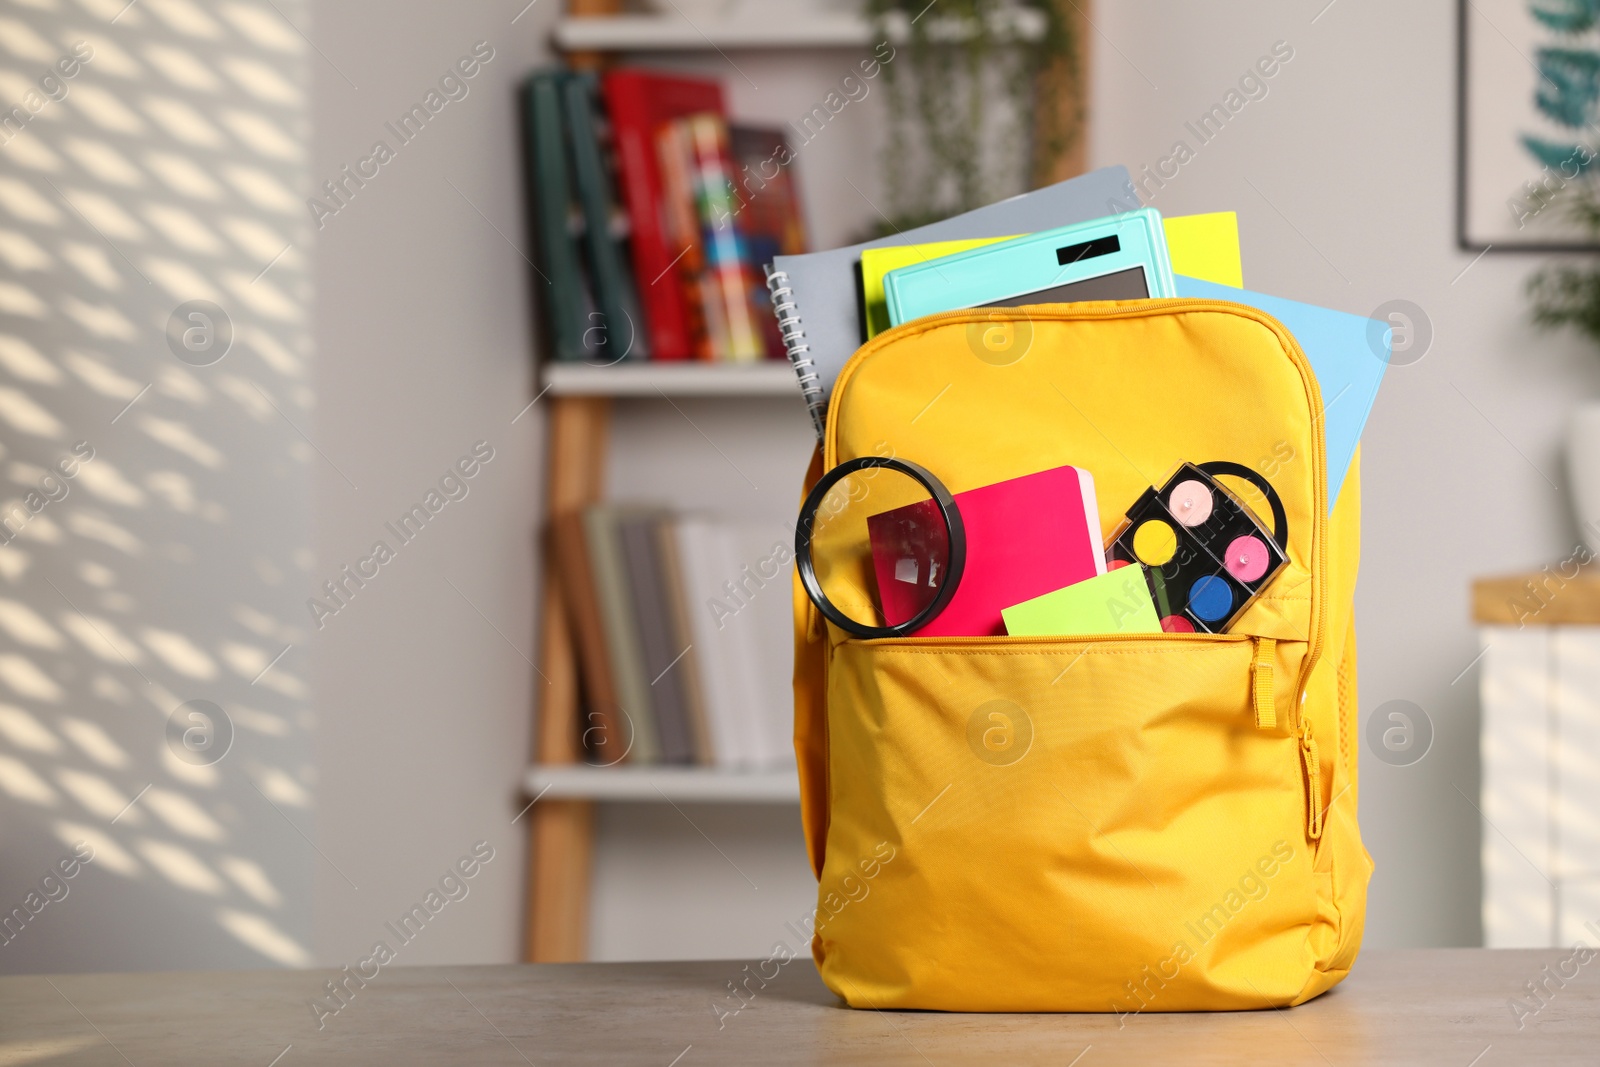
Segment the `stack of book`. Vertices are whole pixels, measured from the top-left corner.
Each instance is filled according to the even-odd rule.
[[[806,251],[790,150],[783,129],[729,125],[719,82],[637,69],[617,69],[602,75],[564,70],[537,71],[526,84],[526,109],[537,270],[534,280],[553,358],[602,365],[638,359],[752,361],[785,356],[762,270],[774,257]]]
[[[577,646],[583,693],[582,738],[589,760],[605,766],[622,762],[700,765],[732,770],[778,767],[793,763],[789,679],[761,650],[782,649],[791,641],[790,550],[782,527],[677,514],[653,506],[604,504],[555,520],[554,537],[564,595]]]

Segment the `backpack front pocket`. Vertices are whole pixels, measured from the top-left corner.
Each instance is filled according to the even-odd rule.
[[[828,673],[828,825],[816,923],[818,963],[826,983],[853,1006],[1003,1011],[1063,1010],[1117,1012],[1256,1008],[1293,1002],[1315,968],[1306,933],[1316,914],[1299,739],[1288,722],[1262,729],[1253,682],[1261,643],[1246,635],[1159,635],[1130,638],[848,640],[834,648]]]

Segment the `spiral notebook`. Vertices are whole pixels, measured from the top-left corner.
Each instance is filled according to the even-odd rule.
[[[827,402],[838,373],[865,338],[857,281],[860,255],[863,249],[959,239],[1008,236],[1099,218],[1142,206],[1125,166],[1104,168],[947,219],[877,240],[816,253],[776,257],[766,274],[786,354],[794,367],[819,437],[822,433]]]

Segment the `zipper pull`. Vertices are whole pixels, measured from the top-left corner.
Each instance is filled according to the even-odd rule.
[[[1310,720],[1302,718],[1300,733],[1300,747],[1306,775],[1308,811],[1307,818],[1307,837],[1314,841],[1320,839],[1323,828],[1323,807],[1321,802],[1320,773],[1320,759]]]
[[[1252,668],[1252,703],[1258,729],[1273,730],[1277,728],[1273,672],[1275,656],[1275,642],[1274,638],[1254,637],[1255,653]]]

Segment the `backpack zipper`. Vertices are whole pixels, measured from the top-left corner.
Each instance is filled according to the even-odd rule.
[[[1324,810],[1321,800],[1320,779],[1320,763],[1318,747],[1314,738],[1310,721],[1302,716],[1299,738],[1307,785],[1307,835],[1310,840],[1319,840],[1322,834]]]

